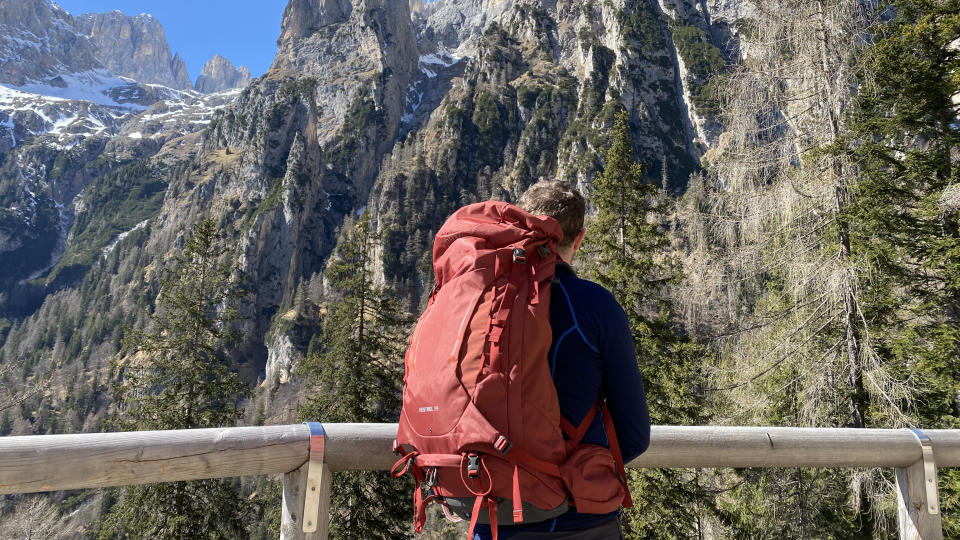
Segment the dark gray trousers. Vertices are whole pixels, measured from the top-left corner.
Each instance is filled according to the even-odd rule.
[[[510,536],[510,540],[622,540],[623,538],[618,519],[612,519],[604,523],[587,529],[573,531],[539,532],[523,532]]]

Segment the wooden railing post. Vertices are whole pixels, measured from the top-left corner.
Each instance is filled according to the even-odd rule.
[[[283,480],[283,493],[281,530],[280,539],[285,540],[327,540],[328,536],[330,500],[330,487],[331,471],[326,463],[321,464],[320,503],[318,516],[304,516],[304,509],[307,493],[307,480],[310,461],[297,469],[285,474]],[[316,531],[311,533],[303,533],[305,519],[309,520],[318,519]]]
[[[934,460],[933,449],[930,439],[923,431],[914,428],[913,432],[921,446],[922,458],[910,466],[895,469],[898,504],[898,517],[901,540],[942,540],[942,522],[939,505],[936,464]]]
[[[283,484],[283,500],[281,526],[281,539],[311,539],[327,540],[329,527],[330,491],[332,478],[330,468],[325,459],[326,433],[322,424],[315,422],[305,422],[310,434],[309,460],[298,469],[285,474]]]

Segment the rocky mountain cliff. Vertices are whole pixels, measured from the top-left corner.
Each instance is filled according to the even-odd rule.
[[[97,58],[96,46],[77,32],[74,17],[54,4],[44,1],[0,0],[0,83],[21,86],[30,82],[39,82],[54,78],[62,74],[88,71],[104,67]]]
[[[639,157],[651,163],[651,180],[680,191],[717,135],[716,106],[709,83],[736,53],[741,2],[543,0],[437,0],[429,4],[388,0],[290,0],[284,12],[276,59],[268,72],[229,100],[193,107],[162,100],[110,127],[111,137],[90,137],[70,147],[49,138],[7,147],[0,160],[2,220],[32,225],[0,234],[5,261],[14,261],[19,250],[42,243],[57,256],[5,268],[0,278],[0,315],[10,321],[0,328],[0,363],[19,366],[13,379],[50,381],[54,388],[81,386],[94,397],[81,408],[68,391],[33,397],[15,428],[22,432],[92,429],[109,408],[109,362],[126,325],[144,325],[155,299],[157,274],[201,216],[213,216],[230,239],[253,293],[244,307],[244,342],[235,353],[236,365],[247,380],[272,389],[256,398],[269,417],[287,420],[297,382],[290,372],[317,332],[325,296],[321,274],[342,223],[366,208],[385,237],[378,261],[381,282],[394,288],[413,311],[433,282],[428,262],[432,235],[450,212],[463,203],[493,197],[512,200],[541,175],[568,179],[589,192],[616,111],[629,112]],[[53,232],[32,238],[21,230]]]
[[[238,88],[244,88],[251,82],[251,76],[249,70],[245,65],[236,69],[229,60],[217,54],[203,66],[195,86],[200,93],[213,93]]]
[[[141,82],[159,84],[176,89],[193,89],[184,61],[177,55],[172,57],[160,22],[148,14],[142,14],[132,17],[119,11],[113,11],[108,13],[96,14],[84,14],[76,17],[76,28],[90,39],[96,48],[96,56],[106,68],[116,74],[134,79]]]

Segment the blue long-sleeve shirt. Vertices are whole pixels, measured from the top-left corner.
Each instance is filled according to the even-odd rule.
[[[556,278],[551,291],[550,319],[553,335],[553,341],[548,358],[558,395],[561,415],[576,427],[583,420],[602,394],[605,398],[617,433],[618,442],[625,462],[629,462],[648,448],[650,433],[650,422],[642,380],[637,363],[633,340],[625,313],[611,293],[598,284],[577,277],[569,264],[557,262]],[[584,529],[617,517],[617,511],[606,514],[584,514],[571,511],[545,522],[499,527],[498,536],[505,539],[520,531],[555,531]],[[599,411],[581,442],[609,446]],[[492,536],[488,525],[478,524],[475,531],[475,540],[487,540]]]

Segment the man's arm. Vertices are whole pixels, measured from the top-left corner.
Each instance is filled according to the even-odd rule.
[[[650,421],[642,379],[637,362],[632,335],[624,310],[614,301],[615,308],[611,308],[609,319],[604,327],[605,335],[601,345],[601,354],[603,358],[603,389],[616,431],[621,452],[625,463],[634,459],[648,448],[650,439]]]

